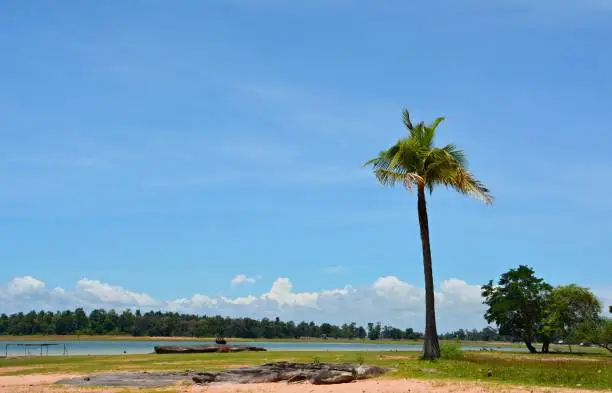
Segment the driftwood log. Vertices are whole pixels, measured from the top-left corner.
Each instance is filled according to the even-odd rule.
[[[283,362],[265,364],[260,366],[234,369],[217,372],[207,372],[197,373],[192,378],[196,384],[231,383],[245,384],[278,382],[285,381],[289,383],[308,382],[317,385],[335,384],[352,382],[358,380],[381,375],[392,370],[376,366],[343,364],[307,364]]]
[[[250,346],[228,345],[197,345],[193,346],[173,345],[171,346],[155,346],[154,351],[158,354],[170,354],[193,353],[213,353],[218,352],[225,353],[229,352],[260,351],[266,351],[265,348]]]

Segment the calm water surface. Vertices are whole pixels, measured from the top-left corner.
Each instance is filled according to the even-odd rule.
[[[210,343],[199,341],[121,341],[103,340],[95,341],[85,340],[83,341],[26,341],[22,343],[35,344],[47,343],[58,344],[42,350],[44,355],[94,355],[139,354],[154,353],[154,346],[161,345],[201,345]],[[263,347],[270,351],[407,351],[418,351],[422,349],[421,345],[399,344],[379,344],[347,343],[295,342],[256,342],[252,343],[240,342],[236,345],[250,345]],[[22,346],[16,346],[20,341],[0,341],[0,356],[5,356],[8,348],[8,356],[23,356],[27,353],[31,355],[41,355],[40,348],[34,347],[26,348]],[[478,351],[484,348],[499,351],[522,351],[523,348],[488,346],[464,346],[463,349],[467,351]]]

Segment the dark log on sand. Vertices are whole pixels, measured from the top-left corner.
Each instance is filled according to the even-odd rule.
[[[307,364],[280,362],[253,367],[236,369],[217,372],[196,373],[192,379],[197,384],[230,383],[246,384],[257,383],[267,383],[285,381],[289,383],[307,382],[318,385],[346,383],[358,380],[381,375],[392,370],[376,366],[341,364]]]
[[[256,351],[257,352],[267,350],[265,348],[250,346],[226,345],[197,345],[193,346],[174,345],[170,346],[155,346],[154,349],[157,354],[171,354],[194,353],[211,353],[220,352],[224,353],[231,352]]]

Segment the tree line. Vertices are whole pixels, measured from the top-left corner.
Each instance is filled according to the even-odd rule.
[[[531,354],[538,352],[533,342],[541,342],[541,353],[549,353],[550,343],[577,344],[587,344],[599,346],[612,352],[612,319],[602,315],[602,304],[590,290],[575,284],[553,287],[543,279],[536,276],[533,269],[521,264],[518,268],[510,270],[502,275],[496,284],[492,281],[482,287],[482,295],[488,308],[485,314],[487,322],[497,324],[500,333],[524,342]],[[612,306],[608,311],[612,312]]]
[[[395,340],[422,339],[424,334],[411,328],[403,329],[377,323],[368,323],[366,327],[358,326],[355,322],[338,325],[327,323],[304,322],[282,321],[278,318],[272,320],[268,319],[234,318],[218,316],[202,316],[170,312],[150,311],[143,313],[139,310],[134,311],[127,309],[119,313],[113,309],[94,309],[88,315],[82,307],[73,311],[69,310],[53,312],[45,311],[0,315],[0,335],[115,335],[177,337],[217,337],[255,339],[296,338],[366,339],[370,340],[389,339]],[[490,341],[503,339],[494,328],[488,327],[481,331],[473,330],[460,330],[442,335],[442,338],[448,338],[466,340],[485,340]]]

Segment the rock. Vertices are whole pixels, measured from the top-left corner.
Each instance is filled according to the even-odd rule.
[[[193,382],[197,384],[208,384],[214,382],[216,378],[216,374],[212,373],[198,373],[198,374],[192,377]]]
[[[304,374],[300,373],[289,378],[287,381],[288,384],[298,383],[308,381],[308,376]]]
[[[323,385],[336,384],[347,383],[352,382],[357,380],[355,372],[340,371],[332,370],[323,370],[313,375],[310,379],[310,382],[314,385]]]
[[[64,385],[91,386],[142,387],[157,388],[174,385],[178,382],[192,380],[195,384],[206,385],[221,383],[251,384],[258,383],[268,383],[284,381],[290,383],[309,382],[316,385],[323,385],[344,383],[379,375],[393,370],[376,366],[344,364],[311,364],[281,362],[264,364],[260,366],[231,369],[216,372],[199,372],[195,373],[188,370],[181,372],[121,372],[95,375],[83,378],[75,378],[58,381],[57,384]]]
[[[377,376],[391,370],[375,366],[371,366],[363,365],[359,366],[348,364],[307,364],[283,362],[270,363],[255,367],[243,368],[222,371],[215,373],[205,373],[207,378],[199,378],[202,372],[193,378],[194,382],[201,384],[218,383],[237,383],[241,384],[256,383],[266,383],[284,381],[291,383],[309,381],[314,384],[333,384],[350,382],[359,379],[364,379],[373,376]]]
[[[357,379],[364,379],[372,377],[376,377],[381,375],[390,370],[388,369],[376,366],[367,366],[361,365],[355,368],[355,370]]]

